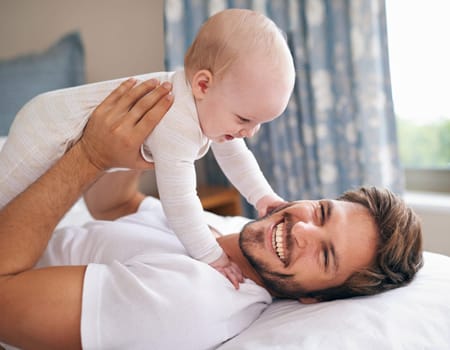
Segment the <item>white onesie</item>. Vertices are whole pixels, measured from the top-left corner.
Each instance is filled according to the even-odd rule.
[[[142,152],[145,159],[154,161],[158,191],[170,225],[192,257],[210,264],[221,256],[222,250],[213,237],[202,216],[202,205],[196,193],[196,176],[194,162],[205,155],[210,146],[218,163],[228,178],[249,202],[254,205],[262,196],[275,194],[261,172],[254,157],[241,138],[222,143],[212,143],[202,132],[196,111],[195,103],[190,87],[185,78],[184,71],[152,73],[135,77],[140,81],[152,78],[172,82],[175,99],[172,107],[143,145]],[[59,158],[65,153],[70,145],[81,137],[82,131],[95,107],[124,80],[118,79],[44,93],[34,98],[20,110],[11,127],[7,142],[0,153],[0,207],[2,207],[39,177]]]

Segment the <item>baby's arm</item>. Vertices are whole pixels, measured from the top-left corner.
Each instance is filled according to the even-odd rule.
[[[161,201],[169,223],[172,228],[190,255],[196,259],[205,262],[220,272],[232,282],[236,289],[240,288],[238,283],[243,282],[243,277],[239,268],[235,263],[231,261],[217,242],[204,220],[203,215],[203,208],[195,190],[195,172],[194,165],[187,162],[182,162],[178,160],[170,160],[162,161],[155,158],[155,165],[158,189]]]
[[[242,275],[237,265],[230,261],[216,240],[205,222],[201,203],[196,193],[196,176],[194,163],[198,150],[198,145],[193,141],[194,137],[190,137],[189,130],[185,130],[181,133],[177,133],[173,129],[168,127],[165,120],[158,125],[159,130],[152,134],[148,144],[152,152],[155,168],[157,185],[160,198],[170,226],[186,249],[189,254],[194,258],[209,264],[220,272],[230,280],[236,288],[243,280]],[[166,118],[171,117],[170,111]]]
[[[247,147],[243,139],[236,139],[232,141],[221,143],[213,143],[211,147],[214,153],[216,160],[227,177],[245,198],[250,203],[257,209],[259,217],[266,215],[271,211],[285,202],[282,198],[275,193],[265,178],[253,154]]]

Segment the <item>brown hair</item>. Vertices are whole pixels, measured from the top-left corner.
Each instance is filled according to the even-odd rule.
[[[338,200],[361,204],[368,209],[375,222],[378,229],[379,239],[375,259],[372,265],[366,269],[353,273],[342,285],[323,290],[307,293],[306,297],[312,297],[319,301],[324,301],[366,295],[371,295],[403,286],[408,284],[423,265],[422,248],[422,232],[420,220],[416,214],[405,203],[401,198],[388,190],[374,187],[362,187],[356,190],[345,192]]]
[[[241,57],[247,57],[251,54],[257,53],[274,59],[274,69],[281,54],[292,60],[286,41],[282,33],[273,21],[258,12],[245,9],[227,9],[212,16],[202,25],[194,41],[186,53],[184,63],[187,78],[190,80],[197,70],[207,69],[213,74],[220,77],[237,60]]]

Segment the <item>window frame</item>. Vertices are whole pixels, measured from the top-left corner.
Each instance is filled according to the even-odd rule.
[[[441,193],[450,193],[450,169],[440,168],[419,168],[408,167],[404,168],[405,184],[406,191],[440,192]]]

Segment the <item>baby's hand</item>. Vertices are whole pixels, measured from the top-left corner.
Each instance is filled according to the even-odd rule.
[[[214,268],[221,273],[227,278],[228,278],[235,288],[239,290],[239,283],[242,283],[244,280],[243,275],[238,265],[229,259],[227,255],[223,252],[221,256],[216,260],[209,265]]]
[[[275,209],[280,206],[286,203],[282,198],[276,195],[267,195],[260,198],[256,204],[256,209],[260,218],[268,214]]]

